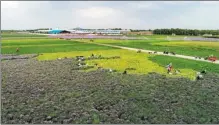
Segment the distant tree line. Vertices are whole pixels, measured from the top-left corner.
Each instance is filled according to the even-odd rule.
[[[10,33],[21,32],[25,30],[1,30],[1,33]]]
[[[175,34],[176,35],[188,35],[195,36],[202,35],[206,34],[219,35],[219,30],[205,30],[189,29],[178,29],[180,28],[175,29],[171,28],[172,29],[157,29],[153,30],[153,34],[169,35]]]
[[[37,30],[27,30],[25,31],[33,33],[33,32]]]
[[[51,28],[37,28],[39,29],[34,29],[37,30],[49,30]]]
[[[207,38],[219,38],[219,34],[218,36],[204,36]]]
[[[16,32],[20,30],[18,30],[1,30],[1,32]]]
[[[148,30],[136,30],[130,29],[131,32],[141,32],[148,31],[152,31],[150,29]]]
[[[110,30],[122,30],[122,28],[113,28]]]

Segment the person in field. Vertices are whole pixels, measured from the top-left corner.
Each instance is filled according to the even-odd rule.
[[[19,48],[16,48],[16,52],[19,52]]]
[[[199,80],[203,79],[203,75],[199,72],[197,72],[197,74],[196,79]]]
[[[127,73],[126,69],[123,73],[123,74],[127,74]]]
[[[166,66],[167,68],[168,74],[170,74],[173,68],[172,65],[172,63],[171,63]]]
[[[203,70],[202,72],[201,70],[201,73],[206,74],[207,72],[207,70]]]

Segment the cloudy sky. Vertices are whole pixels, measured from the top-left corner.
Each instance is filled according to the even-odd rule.
[[[218,14],[219,10],[219,1],[192,1],[194,2],[185,1],[119,1],[61,1],[1,1],[1,29],[21,29],[44,28],[73,28],[77,27],[86,28],[113,28],[142,29],[169,28],[180,28],[203,29],[219,29],[219,18]]]

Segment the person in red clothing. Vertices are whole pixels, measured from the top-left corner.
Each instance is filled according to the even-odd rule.
[[[170,73],[172,71],[173,67],[172,68],[172,63],[171,63],[168,65],[167,66],[168,73]]]

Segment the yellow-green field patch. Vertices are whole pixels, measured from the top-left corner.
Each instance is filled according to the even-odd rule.
[[[92,53],[95,55],[100,55],[103,57],[121,56],[120,57],[119,59],[104,59],[88,60],[85,62],[89,65],[93,65],[96,63],[99,65],[92,70],[97,69],[97,67],[100,67],[117,70],[118,72],[122,72],[127,68],[134,68],[137,70],[128,70],[129,75],[130,74],[147,74],[150,72],[156,72],[162,74],[164,74],[168,76],[175,77],[181,76],[193,79],[195,78],[196,71],[195,71],[191,69],[177,69],[181,71],[181,73],[177,75],[167,75],[167,71],[166,68],[159,65],[148,59],[148,57],[153,56],[145,53],[137,53],[133,51],[123,50],[97,50],[93,51],[77,51],[69,52],[49,53],[43,53],[45,54],[39,56],[37,60],[51,60],[59,58],[65,58],[63,57],[72,58],[78,56],[82,56],[89,57]]]

